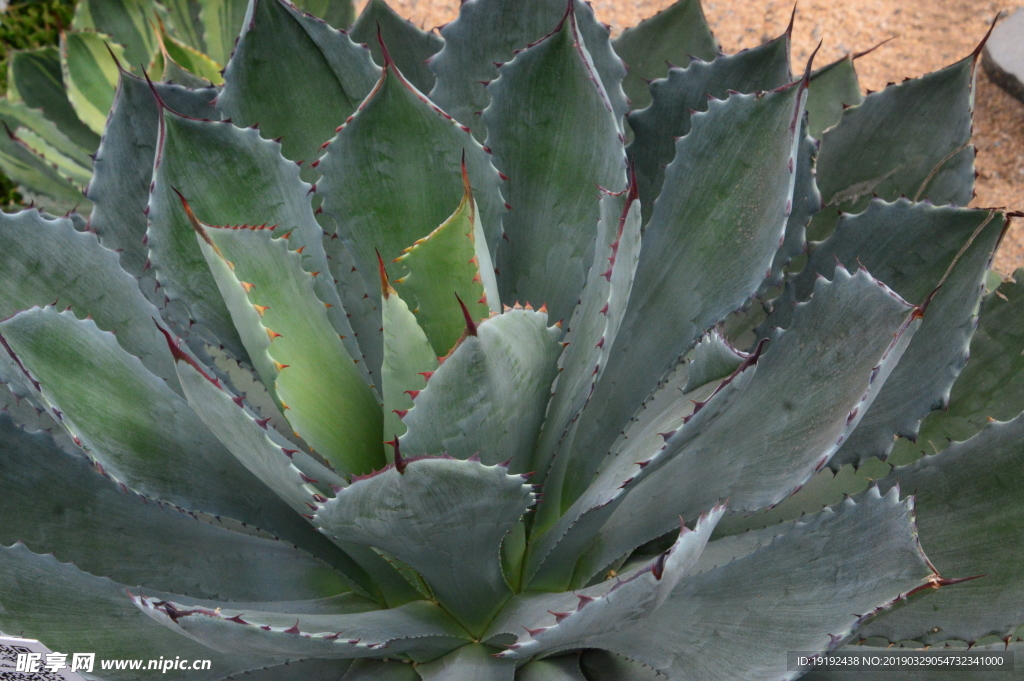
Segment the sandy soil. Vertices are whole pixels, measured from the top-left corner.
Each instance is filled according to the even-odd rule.
[[[1016,7],[989,0],[802,0],[797,10],[793,40],[793,63],[801,66],[820,39],[824,42],[816,63],[824,64],[849,52],[861,52],[886,39],[894,39],[856,62],[863,88],[879,91],[888,83],[934,71],[967,55],[974,49],[999,11],[1012,11]],[[980,73],[976,95],[975,138],[978,176],[974,206],[1024,211],[1024,105],[1003,92]],[[756,45],[783,32],[793,7],[791,0],[704,0],[705,12],[717,39],[727,53]],[[591,0],[597,15],[617,32],[671,4],[672,0]],[[457,16],[459,0],[393,0],[397,10],[424,27],[442,25]],[[996,268],[1005,274],[1024,266],[1024,218],[1016,219],[996,257]]]

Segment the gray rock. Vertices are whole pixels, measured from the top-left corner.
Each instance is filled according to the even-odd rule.
[[[984,49],[982,63],[989,78],[1019,100],[1024,101],[1024,9],[1015,12],[996,26]]]

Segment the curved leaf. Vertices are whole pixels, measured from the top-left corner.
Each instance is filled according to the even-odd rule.
[[[560,330],[556,327],[547,327],[547,314],[530,310],[512,309],[468,329],[465,337],[429,379],[426,386],[414,399],[414,406],[402,420],[409,431],[401,438],[401,448],[408,455],[434,455],[446,453],[460,460],[478,454],[485,465],[507,462],[510,470],[517,473],[526,472],[543,419],[552,381],[556,376]]]
[[[847,463],[859,465],[871,457],[886,458],[894,444],[894,435],[911,439],[917,438],[920,421],[931,411],[948,405],[951,387],[968,359],[970,341],[977,324],[976,312],[983,292],[984,280],[995,249],[1005,230],[1005,218],[995,211],[971,210],[915,204],[902,200],[890,205],[875,201],[860,215],[842,217],[832,237],[816,247],[799,281],[804,287],[815,271],[828,277],[836,262],[865,266],[907,300],[928,304],[920,330],[862,422],[830,464],[835,470]],[[937,286],[933,298],[926,300]]]
[[[253,0],[232,58],[224,72],[225,86],[218,98],[217,108],[237,125],[245,127],[257,124],[265,138],[281,138],[281,153],[288,159],[311,163],[322,153],[321,148],[372,89],[380,74],[366,49],[355,44],[348,36],[283,0]]]
[[[385,61],[378,35],[387,47],[391,58],[413,86],[422,93],[429,93],[434,86],[435,78],[427,65],[428,59],[442,48],[444,41],[432,31],[424,31],[394,11],[385,0],[369,0],[348,33],[354,42],[367,44],[376,63],[383,66]]]
[[[119,77],[118,59],[126,58],[122,47],[110,43],[107,35],[91,32],[67,32],[61,35],[61,65],[67,87],[67,95],[79,118],[97,134],[103,133],[114,97]]]
[[[145,81],[123,72],[106,130],[94,161],[94,176],[85,193],[94,205],[89,226],[97,235],[103,245],[119,253],[121,266],[137,278],[145,278],[153,285],[151,271],[147,273],[148,250],[145,239],[147,227],[147,208],[158,135],[160,110],[150,88]],[[216,95],[215,89],[190,90],[176,85],[154,84],[161,98],[177,111],[198,118],[214,118],[218,114],[211,104]]]
[[[601,583],[581,590],[559,594],[541,594],[521,596],[507,607],[491,626],[486,636],[490,637],[499,633],[514,634],[518,640],[499,656],[522,659],[539,654],[552,654],[560,651],[592,647],[595,640],[602,640],[629,629],[653,614],[663,605],[686,574],[692,570],[725,508],[718,506],[700,517],[693,530],[681,525],[679,537],[668,550],[638,567]],[[526,635],[519,634],[519,629],[526,629]]]
[[[378,548],[396,557],[417,571],[429,585],[439,603],[471,631],[483,629],[512,593],[502,573],[499,555],[501,541],[533,503],[533,488],[524,482],[526,476],[509,475],[505,466],[486,466],[478,462],[436,458],[402,459],[396,456],[396,464],[366,479],[359,479],[321,507],[315,519],[326,535]]]
[[[110,476],[143,494],[190,510],[222,515],[275,532],[299,546],[323,554],[324,542],[302,520],[235,460],[211,434],[183,400],[160,379],[119,346],[113,334],[100,331],[92,320],[79,321],[69,312],[59,313],[50,307],[20,313],[0,323],[5,348],[36,382],[38,398],[91,456]]]
[[[470,127],[477,139],[483,140],[487,134],[486,125],[477,114],[486,109],[491,99],[484,85],[498,76],[497,63],[511,61],[516,52],[538,41],[558,26],[566,11],[566,2],[562,0],[540,0],[531,3],[530,11],[523,11],[521,5],[500,0],[478,0],[460,5],[459,17],[440,29],[445,47],[428,63],[437,80],[430,97],[463,124]],[[623,116],[628,107],[621,83],[626,73],[625,67],[609,42],[609,29],[598,21],[589,5],[581,0],[574,0],[572,10],[576,17],[583,42],[613,109],[616,125],[621,129]]]
[[[384,414],[384,428],[383,435],[385,440],[402,436],[407,430],[400,415],[412,408],[414,398],[426,385],[428,376],[438,368],[438,359],[426,335],[405,302],[386,282],[386,273],[382,273],[384,280],[382,308],[383,317],[384,359],[382,369],[382,390]],[[393,462],[393,444],[391,450],[385,450],[389,462]]]
[[[708,61],[696,59],[684,68],[670,68],[666,77],[650,84],[651,105],[626,117],[635,138],[626,151],[635,167],[644,211],[644,225],[649,221],[654,209],[654,201],[660,195],[667,167],[676,156],[676,139],[690,133],[692,112],[708,111],[710,103],[709,95],[716,99],[725,99],[731,92],[750,93],[782,87],[792,81],[789,63],[789,31],[781,36],[758,47],[729,56],[712,54]]]
[[[853,276],[837,268],[832,283],[819,279],[812,300],[799,310],[800,318],[771,345],[742,380],[735,380],[736,392],[727,391],[700,409],[676,434],[667,437],[664,450],[636,474],[636,464],[621,455],[603,470],[595,488],[612,489],[613,481],[636,477],[620,506],[616,508],[583,561],[592,574],[640,544],[670,530],[678,516],[688,518],[726,497],[734,510],[753,510],[783,501],[822,468],[853,432],[893,371],[921,323],[919,312],[862,270]]]
[[[25,198],[56,214],[64,214],[77,210],[88,211],[91,205],[78,188],[42,157],[16,136],[14,132],[2,131],[0,135],[0,168],[19,184]]]
[[[823,134],[817,166],[817,179],[825,207],[812,224],[811,237],[819,241],[831,232],[840,212],[855,213],[864,210],[874,196],[891,202],[902,196],[918,201],[927,198],[935,204],[967,205],[973,196],[974,176],[974,149],[970,142],[972,125],[974,72],[977,57],[977,52],[946,68],[869,95],[857,106],[844,110],[839,123]]]
[[[160,313],[142,295],[134,279],[120,268],[118,254],[100,245],[95,234],[76,230],[69,219],[47,219],[34,210],[12,214],[0,214],[0,305],[0,319],[5,319],[20,311],[37,306],[53,305],[72,309],[81,317],[90,316],[98,328],[112,333],[124,351],[137,357],[148,370],[166,381],[173,391],[180,391],[166,343],[155,325]]]
[[[164,109],[149,207],[147,239],[151,260],[167,296],[182,301],[196,321],[214,334],[213,344],[223,344],[234,357],[246,358],[246,352],[201,250],[179,196],[186,196],[199,220],[213,225],[274,224],[278,235],[290,232],[290,244],[296,250],[303,249],[303,269],[308,272],[328,272],[328,262],[322,244],[322,232],[314,216],[308,197],[311,187],[300,180],[298,167],[281,156],[278,143],[262,139],[255,129],[240,129],[228,123],[191,119]],[[332,326],[343,339],[348,356],[362,360],[359,342],[348,322],[334,282],[325,275],[313,280],[317,298],[333,307],[326,308]],[[376,383],[378,369],[361,360],[358,366],[368,383]]]
[[[8,98],[12,101],[21,102],[33,109],[41,109],[45,117],[50,120],[73,142],[89,152],[96,151],[100,140],[98,135],[78,118],[64,88],[60,53],[56,47],[46,47],[33,50],[13,51],[9,55]]]
[[[413,304],[416,317],[437,355],[443,356],[453,349],[463,332],[466,324],[464,308],[471,319],[478,320],[500,310],[493,266],[477,216],[477,207],[466,176],[464,198],[452,216],[433,231],[408,248],[394,261],[409,272],[392,283]]]
[[[607,194],[601,198],[601,215],[594,252],[594,259],[587,276],[587,283],[566,331],[564,348],[558,360],[559,373],[552,387],[552,393],[533,459],[532,469],[540,472],[553,488],[558,488],[564,475],[564,468],[573,445],[576,420],[589,399],[613,345],[630,293],[640,250],[640,209],[634,181],[628,191],[621,194]],[[553,522],[561,510],[558,503],[540,503],[535,527],[543,527]]]
[[[967,440],[987,425],[990,419],[1009,421],[1024,410],[1024,300],[1024,271],[1018,269],[1014,278],[1005,282],[983,299],[979,319],[979,326],[971,341],[969,361],[953,385],[947,408],[931,412],[922,422],[916,444],[906,440],[898,440],[889,458],[892,462],[907,463],[923,453],[938,453],[950,442]]]
[[[663,196],[645,230],[632,296],[605,370],[580,423],[563,502],[563,509],[585,488],[630,414],[620,405],[639,405],[706,330],[737,308],[756,291],[772,263],[787,222],[796,174],[795,162],[799,146],[797,134],[805,100],[805,86],[801,84],[757,96],[734,94],[726,101],[710,101],[708,112],[693,116],[691,133],[676,142],[676,160],[669,166]],[[733,191],[736,185],[762,187],[755,200],[753,194]]]
[[[883,489],[895,487],[914,495],[920,541],[938,571],[950,578],[984,577],[943,588],[939,592],[880,617],[864,626],[862,637],[881,636],[894,640],[914,639],[927,643],[954,639],[972,642],[988,635],[1010,636],[1024,620],[1024,534],[1017,520],[1023,503],[1021,474],[1024,457],[1024,416],[1008,422],[994,422],[969,440],[951,445],[939,454],[925,457],[912,465],[897,468],[879,485]]]
[[[427,235],[454,213],[465,193],[460,168],[464,161],[479,209],[479,219],[492,256],[499,240],[504,206],[499,189],[501,181],[483,147],[465,130],[410,85],[392,62],[386,62],[377,86],[331,142],[317,169],[323,176],[316,186],[323,197],[323,221],[326,231],[340,237],[354,258],[354,264],[365,282],[366,291],[377,291],[378,279],[376,250],[387,263],[400,256],[405,248]],[[392,276],[398,278],[405,274],[404,266],[392,267]]]
[[[594,647],[610,650],[652,667],[665,676],[703,681],[731,681],[738,678],[778,678],[786,676],[785,650],[826,651],[850,635],[860,621],[859,614],[868,614],[921,587],[935,584],[936,576],[929,567],[914,534],[912,503],[899,501],[895,492],[882,497],[875,488],[858,505],[849,500],[834,511],[828,508],[760,550],[720,568],[690,577],[684,577],[667,602],[650,617],[627,629],[593,642]]]
[[[495,166],[511,178],[505,196],[513,208],[504,218],[505,238],[498,251],[499,288],[503,300],[546,304],[553,320],[568,320],[578,301],[593,257],[595,229],[599,217],[598,186],[614,192],[626,188],[625,162],[620,127],[607,94],[597,78],[572,6],[554,32],[521,52],[500,69],[501,76],[487,87],[492,100],[482,117],[488,127],[487,144],[494,152]]]
[[[839,123],[846,108],[861,104],[864,99],[854,65],[854,60],[858,55],[848,55],[811,73],[807,108],[810,126],[807,133],[820,140],[824,131]]]
[[[719,53],[719,49],[704,16],[700,0],[677,0],[672,5],[622,32],[612,43],[614,50],[626,63],[628,72],[622,84],[633,110],[646,108],[652,101],[647,87],[652,80],[665,77],[670,65],[686,67],[693,58],[711,62]]]
[[[422,681],[513,681],[516,677],[516,666],[514,661],[499,659],[494,656],[496,650],[479,644],[470,644],[455,650],[443,657],[429,663],[418,665],[416,669]]]
[[[300,658],[381,658],[404,654],[414,658],[435,657],[465,643],[464,632],[435,604],[420,601],[395,608],[368,611],[362,605],[338,612],[318,613],[289,612],[275,603],[233,604],[229,603],[193,605],[138,595],[132,599],[139,610],[171,630],[222,653],[251,655],[280,660]]]
[[[21,540],[36,553],[53,552],[59,561],[72,561],[79,569],[150,589],[171,590],[195,597],[240,600],[296,600],[328,596],[347,590],[346,582],[326,564],[287,543],[232,531],[194,518],[183,511],[124,490],[90,466],[84,458],[61,451],[47,433],[30,434],[14,425],[6,415],[0,415],[0,459],[7,488],[0,501],[0,511],[4,518],[0,542],[6,545]],[[248,567],[244,571],[235,569],[240,562]]]
[[[251,654],[225,655],[176,635],[152,622],[134,606],[121,585],[106,578],[93,576],[71,565],[60,563],[52,556],[36,555],[20,543],[10,547],[0,547],[0,593],[5,607],[0,613],[0,628],[28,637],[37,638],[53,650],[84,651],[95,652],[99,659],[124,659],[136,656],[146,659],[185,657],[191,659],[212,660],[210,669],[168,673],[165,678],[186,681],[218,681],[226,675],[272,664],[271,658]],[[138,679],[137,671],[104,671],[105,676],[116,681]]]
[[[275,238],[271,229],[213,227],[195,222],[196,237],[247,350],[265,385],[296,432],[317,452],[345,474],[372,472],[385,464],[380,437],[382,427],[380,407],[372,388],[367,385],[328,317],[329,304],[319,298],[315,286],[316,275],[303,270],[303,246],[296,251],[289,250],[290,236]]]

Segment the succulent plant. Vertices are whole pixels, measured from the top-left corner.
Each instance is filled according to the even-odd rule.
[[[239,3],[179,2],[163,13],[184,37],[205,21],[204,48],[224,68],[222,84],[155,82],[122,69],[101,131],[75,117],[97,145],[81,210],[56,218],[35,209],[0,216],[0,485],[0,628],[64,651],[96,651],[98,658],[210,659],[208,670],[174,670],[169,677],[216,680],[251,671],[254,679],[528,680],[787,679],[786,651],[824,651],[855,643],[1011,640],[1024,618],[1022,529],[1024,288],[987,271],[1010,216],[973,208],[972,88],[978,51],[940,71],[862,96],[851,57],[792,76],[788,35],[734,55],[720,55],[696,0],[684,0],[615,38],[579,0],[468,0],[439,35],[423,32],[372,0],[347,34],[282,0],[249,0],[233,52],[225,30]],[[69,155],[77,148],[51,110],[28,109],[60,81],[23,88],[17,114],[42,122]],[[78,13],[93,19],[142,5],[91,0]],[[850,465],[877,482],[845,490]],[[146,673],[97,668],[98,676],[132,678]]]

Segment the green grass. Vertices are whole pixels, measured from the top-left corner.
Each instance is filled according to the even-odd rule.
[[[6,12],[0,15],[0,93],[6,93],[7,83],[8,56],[10,49],[24,49],[58,44],[61,28],[70,26],[75,4],[74,0],[12,0]],[[0,206],[22,203],[22,198],[9,178],[0,173]]]

